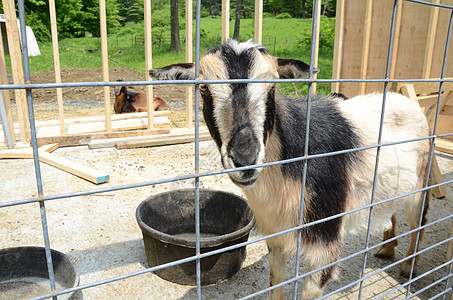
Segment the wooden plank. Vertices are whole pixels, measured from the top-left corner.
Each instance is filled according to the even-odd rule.
[[[192,63],[193,61],[193,16],[193,0],[185,0],[186,14],[186,38],[185,55],[186,63]],[[193,106],[194,101],[193,100],[193,86],[186,86],[186,128],[193,128],[193,121],[194,117]]]
[[[39,153],[39,159],[40,161],[58,168],[72,174],[87,180],[96,184],[103,183],[109,181],[110,177],[109,175],[103,172],[99,171],[95,169],[67,159],[62,157],[57,156],[53,154],[41,151]]]
[[[427,119],[429,124],[434,126],[434,122],[436,114],[436,108],[437,104],[438,96],[436,96],[436,105],[428,110],[426,114]],[[439,111],[442,111],[448,101],[453,100],[453,90],[446,94],[442,95],[439,105]]]
[[[116,144],[121,143],[136,142],[145,141],[166,140],[175,138],[186,137],[193,137],[195,132],[181,132],[177,133],[162,134],[157,136],[147,136],[127,137],[113,138],[109,139],[93,140],[88,144],[88,149],[95,149],[104,148],[115,147]],[[208,134],[207,128],[206,130],[200,130],[200,134]]]
[[[13,80],[15,84],[24,84],[24,77],[20,43],[17,22],[14,0],[2,0],[5,15],[8,46],[10,55]],[[31,137],[30,130],[30,126],[28,118],[28,109],[26,101],[26,94],[24,90],[19,89],[15,91],[15,96],[20,127],[20,140],[24,143],[28,143]]]
[[[103,72],[103,81],[107,82],[109,81],[108,58],[107,30],[106,19],[106,11],[105,0],[99,0],[100,20],[101,47],[102,64]],[[106,132],[112,131],[111,116],[110,90],[110,89],[107,85],[103,87],[104,95],[105,121],[106,123]]]
[[[33,150],[30,146],[26,148],[19,149],[15,149],[0,151],[0,159],[32,159],[33,157]],[[38,151],[50,153],[57,149],[58,149],[59,145],[56,143],[52,144],[50,144],[39,147]]]
[[[433,56],[434,48],[435,36],[437,29],[438,22],[439,16],[439,7],[431,7],[429,26],[426,41],[425,54],[423,68],[422,78],[430,78]],[[439,4],[441,0],[434,0],[433,4],[434,3]]]
[[[70,124],[66,126],[66,130],[67,134],[79,134],[88,133],[101,132],[106,130],[105,122],[95,122],[91,123]],[[146,129],[148,126],[148,118],[137,118],[139,119],[124,120],[120,120],[112,122],[111,131],[122,131],[142,129]],[[50,126],[46,127],[37,127],[37,133],[38,137],[58,135],[59,129],[55,126]],[[164,117],[155,117],[154,120],[155,124],[165,125],[171,123],[168,117],[162,116]]]
[[[254,41],[259,44],[263,43],[262,42],[262,26],[263,16],[262,18],[263,12],[263,0],[255,0],[255,16],[254,35]]]
[[[318,67],[318,63],[319,45],[320,25],[321,7],[321,1],[317,1],[317,21],[315,29],[315,41],[313,57],[313,67],[316,68]],[[314,83],[313,82],[311,91],[313,95],[316,94],[316,83]],[[317,74],[313,74],[313,79],[317,79]]]
[[[190,136],[175,137],[164,139],[159,139],[143,141],[127,142],[121,143],[117,143],[116,146],[117,149],[127,149],[145,147],[161,146],[168,145],[172,145],[186,143],[190,143],[195,141],[195,137],[192,135]],[[212,139],[209,133],[205,133],[199,135],[199,141],[207,141]]]
[[[102,122],[105,120],[105,116],[96,116],[92,117],[85,117],[65,119],[65,125],[74,124],[90,123],[97,122]],[[136,112],[138,113],[116,114],[111,116],[111,121],[126,120],[143,118],[147,117],[147,112]],[[45,121],[36,121],[35,123],[36,127],[55,126],[59,125],[59,122],[55,120],[49,120]],[[154,117],[167,116],[171,114],[171,111],[154,111]]]
[[[393,46],[391,54],[390,77],[392,79],[396,78],[395,77],[396,65],[398,56],[399,42],[400,35],[401,31],[401,22],[402,18],[403,4],[404,0],[398,0],[397,7],[397,13],[395,23],[395,28],[394,35]]]
[[[332,79],[340,79],[341,77],[342,60],[343,56],[344,28],[344,12],[345,0],[337,0],[336,9],[336,15],[335,34],[334,49],[333,66],[332,75]],[[336,82],[332,83],[331,92],[339,93],[340,89],[340,82]]]
[[[444,183],[441,173],[437,160],[435,155],[434,154],[432,162],[430,175],[429,182],[430,185],[435,184]],[[439,199],[444,197],[447,193],[445,184],[432,189],[433,196]]]
[[[221,41],[222,43],[229,39],[230,34],[229,31],[230,8],[230,1],[228,0],[222,0],[222,11],[221,16],[222,20],[221,31]]]
[[[5,59],[4,52],[3,38],[0,29],[0,84],[8,84],[7,71]],[[10,128],[13,128],[13,122],[10,101],[10,95],[9,90],[2,90],[5,107],[6,112],[8,121]],[[13,147],[14,147],[16,139],[15,135],[14,130],[11,130],[11,132],[13,143]]]
[[[448,153],[453,154],[453,143],[452,141],[448,141],[444,139],[439,139],[438,137],[435,141],[435,150]]]
[[[56,17],[55,0],[49,0],[50,21],[51,25],[51,33],[53,53],[54,64],[55,74],[55,83],[61,83],[61,73],[59,53],[57,24]],[[56,91],[57,95],[58,113],[60,126],[60,130],[61,134],[65,134],[64,119],[63,99],[62,88],[57,88]]]
[[[145,46],[145,70],[149,70],[152,69],[152,33],[151,10],[151,0],[144,0],[144,18]],[[154,110],[153,99],[153,85],[147,85],[146,88],[147,110],[148,124],[147,129],[149,130],[154,129],[154,123],[153,114]],[[145,77],[147,81],[151,81],[152,79],[149,74],[149,72],[145,72]]]
[[[70,135],[61,136],[61,135],[46,137],[37,137],[38,147],[46,144],[57,143],[62,147],[71,146],[88,145],[92,140],[101,139],[105,139],[125,137],[142,136],[146,136],[160,134],[166,134],[170,133],[170,129],[156,129],[152,130],[144,130],[121,132],[97,133]]]
[[[372,0],[366,0],[365,14],[364,23],[364,42],[362,48],[361,60],[360,69],[361,67],[360,78],[363,79],[367,79],[368,61],[370,49],[370,38],[372,18],[372,9],[373,7]],[[366,86],[366,82],[360,82],[360,94],[365,94]]]

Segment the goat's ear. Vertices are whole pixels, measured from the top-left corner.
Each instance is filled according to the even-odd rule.
[[[277,65],[278,65],[277,69],[280,79],[308,78],[309,74],[309,70],[310,66],[307,64],[301,61],[293,59],[285,59],[277,58]],[[313,68],[313,75],[319,72],[319,68]]]
[[[158,69],[153,69],[149,71],[150,76],[154,79],[159,80],[190,80],[195,79],[194,63],[184,63],[180,64],[175,64],[171,65]]]

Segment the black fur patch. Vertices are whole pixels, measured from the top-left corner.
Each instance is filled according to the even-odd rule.
[[[222,143],[219,131],[216,123],[214,119],[214,112],[213,99],[211,93],[207,93],[202,95],[203,101],[203,115],[210,134],[216,143],[218,148],[220,149],[222,145]]]
[[[343,212],[346,204],[346,197],[349,181],[351,162],[358,159],[356,152],[308,160],[307,179],[307,187],[313,195],[309,202],[307,202],[304,218],[305,222],[310,222]],[[309,146],[309,155],[318,154],[347,149],[355,148],[360,145],[360,140],[354,129],[335,107],[333,100],[315,96],[312,101],[310,123]],[[281,159],[286,159],[304,156],[304,150],[306,126],[306,98],[294,100],[290,99],[283,99],[286,103],[286,109],[277,109],[276,120],[276,129],[280,138],[282,146]],[[333,220],[305,228],[303,237],[310,242],[320,241],[327,243],[337,240],[341,226],[341,217]],[[303,161],[281,165],[283,175],[294,179],[302,180]]]

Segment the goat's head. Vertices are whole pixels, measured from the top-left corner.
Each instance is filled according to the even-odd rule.
[[[227,168],[241,167],[264,163],[266,161],[265,146],[268,136],[272,130],[275,116],[275,83],[242,83],[228,84],[222,83],[220,84],[200,84],[200,91],[203,101],[203,114],[209,130],[219,149],[223,166]],[[230,39],[221,46],[211,49],[200,61],[200,79],[207,80],[248,79],[308,78],[309,66],[301,61],[289,59],[282,59],[271,56],[264,47],[250,41],[242,43]],[[177,64],[158,69],[150,70],[150,76],[157,80],[178,79],[195,79],[194,64]],[[237,185],[246,186],[253,184],[261,173],[260,168],[230,173],[230,177]],[[320,70],[314,69],[315,74]]]

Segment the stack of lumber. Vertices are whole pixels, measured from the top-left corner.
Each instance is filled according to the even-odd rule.
[[[89,149],[94,149],[114,147],[118,149],[126,149],[158,146],[179,144],[184,143],[190,143],[195,141],[195,133],[194,129],[173,129],[171,133],[148,136],[124,137],[107,139],[93,139],[88,144]],[[199,133],[199,141],[206,141],[212,139],[206,127],[201,127]]]
[[[68,135],[93,133],[106,131],[105,116],[97,116],[95,117],[85,117],[70,119],[65,119],[65,134]],[[142,129],[146,129],[148,125],[147,112],[140,112],[142,113],[120,114],[111,116],[112,124],[112,131],[122,131]],[[61,135],[59,122],[55,119],[50,121],[35,121],[37,136],[40,137],[45,137]],[[168,111],[158,111],[154,113],[154,125],[161,125],[170,124],[170,120],[167,116],[172,112]],[[19,134],[19,123],[14,123],[14,130],[17,137]],[[0,127],[0,143],[4,142],[4,136],[2,127]]]

